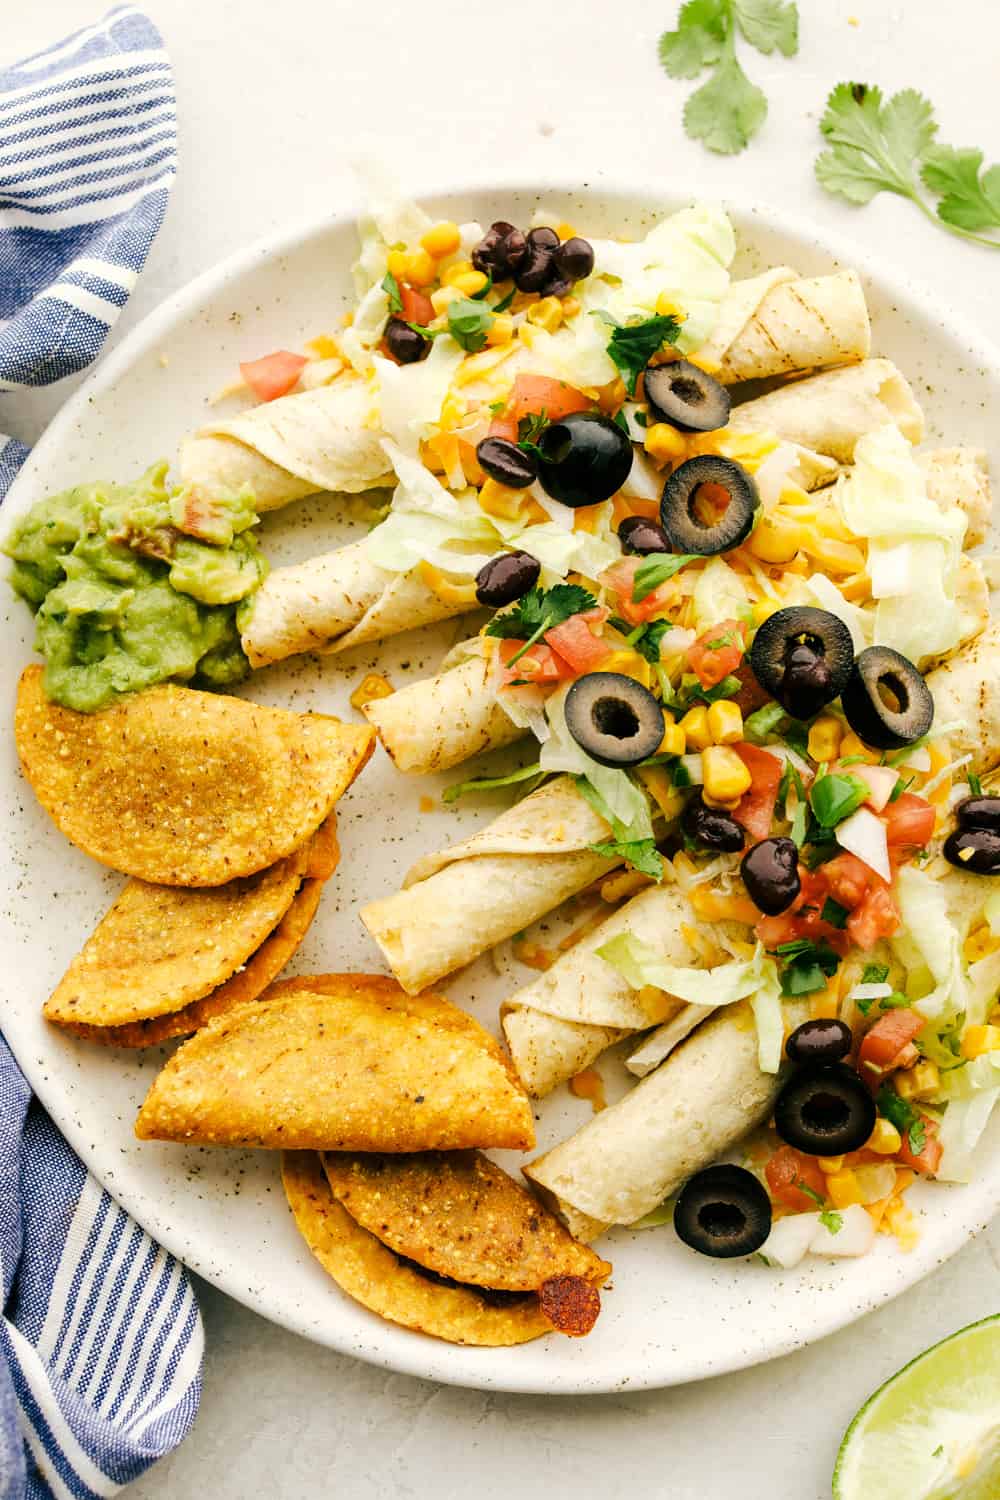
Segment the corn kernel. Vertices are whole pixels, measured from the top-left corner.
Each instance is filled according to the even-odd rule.
[[[513,338],[514,330],[513,320],[510,314],[500,314],[495,316],[486,334],[486,342],[489,347],[501,347],[510,344]]]
[[[703,786],[702,791],[702,800],[705,806],[721,811],[734,812],[738,807],[741,800],[739,796],[722,799],[715,798],[705,791]]]
[[[828,763],[836,759],[839,753],[843,729],[840,721],[832,715],[820,715],[813,723],[809,730],[807,746],[809,756],[819,764]]]
[[[452,285],[462,276],[474,272],[475,268],[469,260],[459,260],[443,270],[440,278],[443,285]]]
[[[684,794],[673,785],[669,772],[662,766],[649,766],[638,769],[638,776],[666,818],[671,821],[679,816],[685,804]]]
[[[554,332],[561,324],[563,315],[560,300],[552,295],[541,299],[528,310],[526,317],[528,321],[541,327],[550,332]]]
[[[900,1149],[902,1142],[900,1133],[896,1127],[887,1119],[880,1117],[877,1121],[871,1136],[865,1145],[867,1149],[881,1155],[893,1155]]]
[[[826,1174],[832,1174],[839,1173],[843,1168],[845,1159],[844,1154],[830,1157],[821,1157],[817,1158],[818,1164],[821,1170]]]
[[[707,716],[709,730],[716,745],[727,745],[741,742],[744,737],[744,730],[742,714],[737,704],[727,700],[717,700],[709,706]]]
[[[683,459],[687,451],[687,444],[684,436],[677,429],[666,423],[658,422],[647,426],[644,443],[645,448],[652,458],[662,461]]]
[[[462,293],[454,286],[441,286],[431,293],[430,300],[435,313],[440,316],[445,313],[450,302],[462,298]]]
[[[758,626],[762,624],[769,618],[783,607],[781,600],[763,599],[753,605],[753,616],[754,624]]]
[[[541,331],[536,326],[524,321],[519,328],[519,338],[521,343],[528,348],[532,348],[538,336]]]
[[[975,962],[985,957],[997,949],[997,941],[988,924],[982,923],[969,934],[963,945],[963,958],[970,963]]]
[[[704,705],[697,705],[689,710],[682,718],[679,727],[684,731],[688,748],[694,751],[703,751],[711,745],[712,739],[708,723],[708,711]]]
[[[411,285],[415,287],[423,287],[429,285],[437,279],[437,265],[424,249],[419,249],[412,252],[408,252],[405,257],[405,268],[403,278]]]
[[[398,281],[407,279],[408,261],[407,253],[403,250],[393,249],[387,253],[387,268],[390,274]]]
[[[371,702],[390,696],[394,691],[391,684],[386,677],[377,673],[370,673],[365,675],[361,682],[350,695],[349,701],[354,708],[359,709]]]
[[[900,1097],[910,1101],[924,1099],[935,1093],[940,1086],[940,1077],[937,1065],[929,1060],[923,1060],[912,1068],[896,1072],[893,1079],[893,1087]]]
[[[762,561],[773,564],[779,564],[789,562],[809,539],[805,528],[781,515],[763,514],[748,543],[749,550]]]
[[[674,723],[668,723],[665,729],[664,735],[657,754],[682,756],[686,751],[686,735],[682,726]]]
[[[563,317],[566,321],[576,317],[581,312],[581,304],[579,300],[571,296],[565,296],[561,301]]]
[[[704,780],[704,791],[707,796],[722,801],[728,801],[739,797],[750,788],[752,775],[740,757],[728,746],[709,745],[702,753],[702,760]]]
[[[962,1038],[961,1046],[962,1056],[968,1060],[972,1060],[989,1052],[1000,1050],[1000,1025],[975,1025],[967,1028]]]
[[[460,246],[460,232],[457,224],[451,221],[441,221],[433,226],[421,237],[420,244],[431,257],[437,260],[454,253]]]
[[[452,279],[449,284],[458,289],[463,296],[472,297],[483,291],[488,284],[488,280],[485,274],[476,270],[472,270]]]
[[[836,1208],[841,1209],[861,1203],[861,1191],[854,1171],[848,1168],[827,1176],[826,1181],[827,1190],[830,1200]]]
[[[601,666],[602,671],[619,673],[635,680],[645,687],[650,687],[652,680],[652,665],[639,653],[630,648],[622,648],[611,651]]]
[[[660,316],[673,316],[679,321],[683,321],[685,316],[684,311],[665,291],[658,296],[655,306],[656,313]]]
[[[577,237],[577,230],[569,221],[562,221],[555,227],[555,231],[558,235],[561,241],[563,241]]]
[[[877,754],[868,748],[853,731],[848,731],[841,739],[839,750],[839,754],[842,759],[857,757],[866,762],[875,763],[878,758]]]

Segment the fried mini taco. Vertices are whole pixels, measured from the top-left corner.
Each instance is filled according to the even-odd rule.
[[[437,996],[408,997],[392,980],[373,975],[321,975],[279,982],[258,1000],[237,1007],[204,1027],[176,1053],[154,1082],[135,1124],[140,1138],[267,1148],[368,1151],[415,1151],[483,1146],[527,1149],[535,1140],[531,1110],[498,1043],[469,1016]]]
[[[598,1286],[610,1272],[610,1265],[571,1239],[555,1218],[512,1179],[477,1153],[461,1152],[378,1158],[370,1165],[365,1158],[285,1153],[282,1179],[297,1225],[318,1260],[341,1288],[369,1309],[398,1324],[455,1343],[485,1346],[513,1345],[557,1330],[576,1336],[589,1332],[601,1308]]]
[[[218,885],[262,871],[301,847],[326,818],[371,756],[373,731],[324,716],[270,708],[222,695],[167,684],[128,696],[95,714],[74,713],[46,699],[40,666],[31,666],[21,675],[15,719],[16,744],[25,774],[41,804],[70,840],[101,863],[153,884],[202,887]]]

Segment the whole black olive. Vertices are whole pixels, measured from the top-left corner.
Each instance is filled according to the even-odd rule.
[[[566,725],[577,744],[594,760],[603,765],[617,767],[636,765],[655,754],[663,740],[665,729],[663,710],[655,697],[637,681],[622,674],[610,672],[593,672],[579,677],[567,692],[564,707]]]
[[[744,848],[744,831],[741,825],[724,810],[708,807],[699,792],[687,802],[682,819],[682,830],[689,839],[717,852],[736,853]]]
[[[641,555],[671,552],[670,540],[663,528],[656,523],[641,516],[631,516],[624,519],[618,527],[617,534],[624,552]]]
[[[987,795],[979,795],[966,798],[955,809],[956,819],[959,826],[965,828],[987,829],[1000,833],[1000,797]]]
[[[981,875],[1000,875],[1000,832],[989,828],[958,828],[947,837],[942,850],[945,858],[958,869]]]
[[[923,676],[912,662],[900,653],[885,646],[873,646],[862,651],[855,660],[848,679],[841,692],[842,707],[851,729],[867,744],[881,750],[899,749],[912,744],[930,729],[934,715],[934,701]]]
[[[827,1065],[837,1063],[848,1055],[853,1044],[851,1028],[838,1019],[818,1018],[806,1021],[796,1028],[787,1039],[785,1049],[788,1059],[798,1065]]]
[[[678,1237],[692,1249],[716,1259],[750,1255],[761,1247],[770,1233],[772,1218],[771,1204],[765,1189],[752,1173],[738,1166],[720,1164],[700,1171],[690,1178],[681,1191],[675,1205],[673,1222]]]
[[[795,718],[810,718],[842,691],[850,673],[853,660],[853,642],[848,628],[838,617],[827,611],[809,606],[794,606],[776,611],[757,630],[750,650],[750,664],[760,684]]]
[[[532,484],[537,477],[537,465],[532,454],[505,438],[487,437],[477,445],[476,456],[480,466],[486,474],[505,486],[516,489],[526,488]]]
[[[756,906],[767,915],[777,915],[786,910],[799,894],[801,883],[798,868],[798,848],[791,839],[782,837],[763,839],[748,850],[741,863],[741,874],[748,893]]]
[[[688,361],[679,360],[646,368],[644,374],[644,393],[654,420],[667,422],[683,431],[702,432],[716,430],[728,424],[731,408],[731,399],[728,392],[716,379]]]
[[[495,282],[509,278],[524,259],[527,252],[527,240],[523,232],[507,221],[495,221],[471,252],[471,259],[474,267],[485,274],[492,275]]]
[[[498,609],[524,596],[537,583],[541,569],[540,562],[529,553],[519,550],[501,554],[489,560],[476,575],[476,598],[480,604]]]
[[[595,260],[594,252],[590,243],[581,237],[574,236],[562,243],[554,253],[554,263],[560,274],[571,282],[583,279],[591,274]]]
[[[633,461],[632,445],[626,433],[611,419],[598,412],[575,412],[547,425],[538,442],[540,481],[547,494],[557,501],[574,508],[591,505],[608,499],[618,491],[628,477]]]
[[[387,321],[384,337],[387,350],[402,366],[421,361],[428,353],[432,342],[418,333],[402,319],[394,316]]]
[[[805,1153],[823,1156],[835,1156],[859,1149],[867,1142],[875,1125],[877,1114],[874,1099],[857,1074],[841,1065],[802,1069],[796,1072],[781,1090],[776,1101],[774,1117],[777,1134],[784,1142]]]
[[[667,477],[661,499],[660,520],[674,547],[680,552],[708,556],[717,554],[736,546],[749,535],[761,500],[756,485],[750,474],[734,461],[715,455],[700,455],[681,464]],[[701,493],[705,486],[711,486],[724,493],[728,501],[725,509],[717,519],[714,508],[709,519],[699,513],[699,501],[704,498]]]
[[[550,228],[544,226],[530,230],[526,238],[526,252],[514,275],[515,284],[520,292],[540,292],[552,273],[555,252],[559,244],[558,235]]]

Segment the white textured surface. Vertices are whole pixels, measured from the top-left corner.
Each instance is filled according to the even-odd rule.
[[[519,166],[521,176],[616,167],[666,182],[675,173],[711,191],[755,193],[895,259],[1000,338],[995,259],[932,229],[906,205],[883,198],[856,215],[821,195],[810,178],[816,121],[827,88],[843,76],[928,88],[938,105],[945,139],[1000,155],[993,67],[1000,31],[992,0],[953,0],[946,17],[928,0],[893,6],[874,0],[801,0],[804,51],[796,62],[750,56],[749,71],[770,93],[772,116],[756,146],[739,159],[713,159],[684,139],[678,119],[688,85],[667,83],[655,63],[655,37],[674,15],[675,0],[580,1],[543,7],[516,0],[499,7],[444,0],[425,8],[382,0],[348,6],[343,0],[296,0],[290,3],[148,0],[173,55],[182,110],[182,167],[168,219],[120,331],[210,263],[285,220],[339,201],[351,152],[363,146],[392,160],[401,176],[484,178],[491,163]],[[265,1494],[284,1500],[339,1491],[352,1498],[541,1495],[555,1486],[605,1498],[645,1491],[681,1500],[718,1500],[731,1493],[799,1500],[825,1497],[838,1435],[863,1395],[921,1347],[995,1308],[1000,1235],[996,1228],[919,1287],[849,1331],[769,1367],[662,1394],[559,1400],[456,1391],[371,1369],[294,1339],[206,1288],[203,1298],[210,1343],[200,1423],[185,1448],[133,1489],[137,1497]],[[92,0],[47,0],[4,17],[3,53],[14,58],[93,18]],[[70,382],[47,392],[4,400],[0,427],[31,442],[69,390]]]

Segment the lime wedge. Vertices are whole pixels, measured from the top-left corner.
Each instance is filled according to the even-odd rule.
[[[844,1435],[834,1474],[833,1489],[835,1500],[996,1500],[1000,1495],[1000,1314],[960,1330],[926,1351],[889,1379],[863,1406]]]

